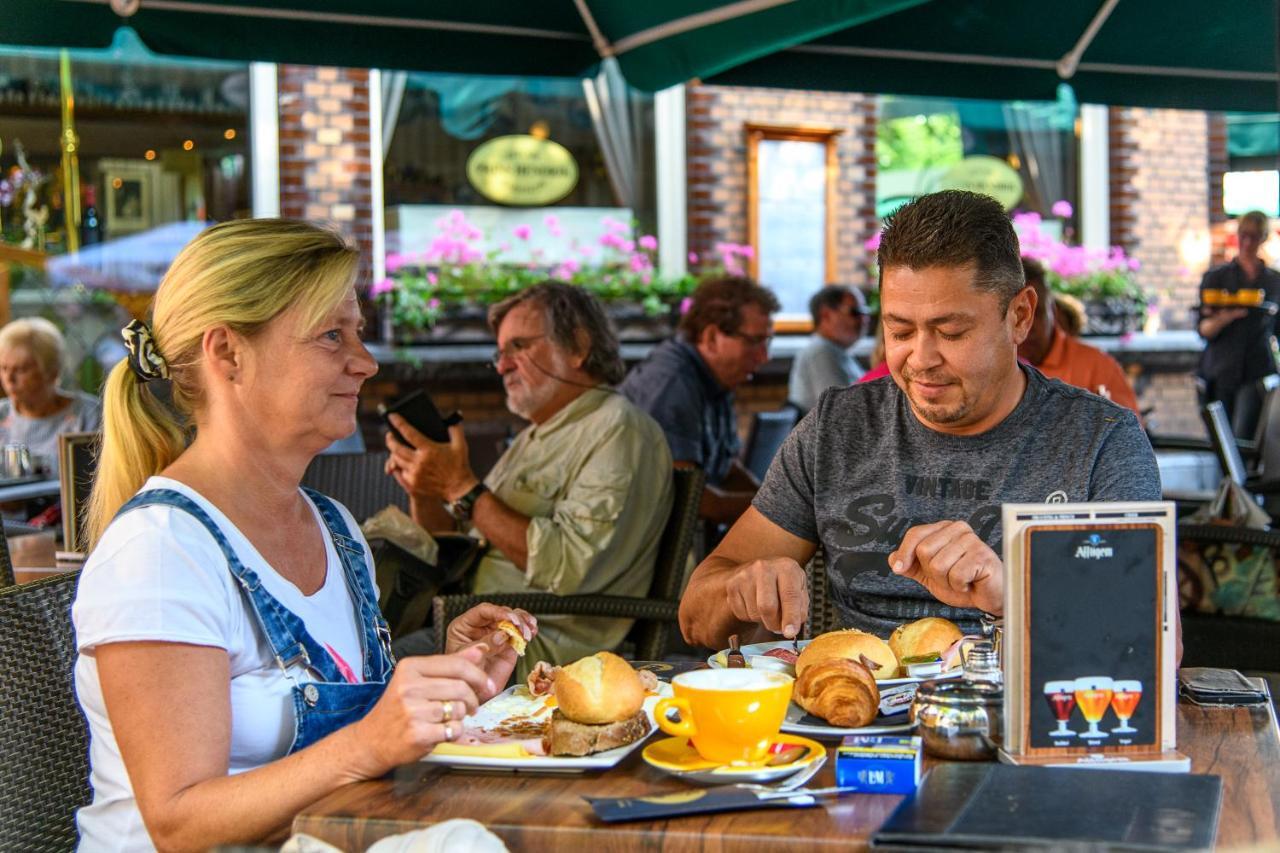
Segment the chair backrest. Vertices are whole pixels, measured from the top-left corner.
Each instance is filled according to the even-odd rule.
[[[757,412],[753,416],[743,456],[743,465],[762,481],[776,453],[797,422],[799,412],[795,407],[787,406],[777,411]]]
[[[672,601],[679,599],[687,559],[698,523],[698,508],[705,483],[705,474],[701,469],[693,467],[674,468],[673,477],[674,495],[671,511],[659,543],[649,595],[650,599]],[[672,626],[668,623],[655,621],[638,623],[636,627],[636,657],[642,660],[660,660],[664,655]]]
[[[1263,482],[1272,482],[1280,480],[1280,375],[1271,374],[1258,381],[1262,402],[1255,438],[1257,450],[1255,469]]]
[[[384,467],[388,454],[383,451],[351,454],[323,454],[315,457],[305,473],[302,483],[343,504],[352,514],[358,523],[362,523],[375,513],[392,504],[409,512],[409,497],[393,478],[385,473]]]
[[[7,537],[0,533],[0,590],[13,585],[16,582],[11,559],[7,543]]]
[[[1178,523],[1177,530],[1179,549],[1179,587],[1182,600],[1228,603],[1245,613],[1268,612],[1271,618],[1183,610],[1182,615],[1184,654],[1182,666],[1204,666],[1280,672],[1280,604],[1270,596],[1256,597],[1266,588],[1275,589],[1275,565],[1280,562],[1280,531],[1264,530],[1215,524],[1203,525]],[[1272,577],[1234,577],[1233,568],[1250,564],[1248,571],[1269,573]],[[1269,559],[1258,560],[1260,551],[1270,551]]]
[[[1224,473],[1229,476],[1238,484],[1243,485],[1246,478],[1245,465],[1224,407],[1221,401],[1214,401],[1207,404],[1201,412],[1208,432],[1210,441]]]
[[[810,607],[809,617],[805,629],[805,638],[811,638],[842,627],[839,613],[831,593],[826,567],[824,549],[819,545],[806,567],[809,587]]]
[[[63,550],[83,553],[87,549],[82,541],[89,499],[96,473],[98,452],[102,433],[90,433],[63,433],[58,436],[60,488],[62,501]]]
[[[0,704],[0,851],[58,851],[75,849],[77,841],[75,811],[91,800],[86,724],[75,697],[73,678],[76,648],[70,612],[79,574],[73,572],[0,590]]]

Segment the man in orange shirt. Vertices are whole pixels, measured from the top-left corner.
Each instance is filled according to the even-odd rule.
[[[1047,376],[1106,397],[1140,415],[1136,397],[1121,366],[1114,358],[1055,327],[1052,295],[1047,290],[1044,267],[1037,260],[1022,258],[1026,283],[1034,288],[1037,298],[1034,321],[1030,332],[1018,349],[1019,354]]]

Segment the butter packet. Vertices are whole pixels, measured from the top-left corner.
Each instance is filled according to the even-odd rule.
[[[845,736],[836,751],[835,775],[837,786],[852,788],[861,792],[902,794],[914,792],[919,784],[921,768],[922,740],[917,736],[881,735]]]

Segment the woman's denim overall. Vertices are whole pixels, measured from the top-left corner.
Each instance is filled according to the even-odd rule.
[[[363,655],[363,683],[346,682],[329,653],[307,631],[303,622],[264,589],[257,574],[242,564],[215,522],[197,504],[176,490],[158,489],[140,492],[121,508],[120,514],[143,506],[162,505],[185,511],[203,524],[223,551],[232,574],[237,578],[286,678],[293,683],[292,693],[296,716],[294,740],[288,752],[300,750],[342,727],[363,718],[381,696],[394,667],[388,627],[379,609],[362,543],[349,535],[348,528],[334,502],[314,491],[304,489],[315,504],[335,546],[352,601],[356,605]],[[299,683],[288,668],[300,662],[317,680]]]

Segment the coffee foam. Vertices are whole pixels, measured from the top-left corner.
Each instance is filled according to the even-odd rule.
[[[673,683],[686,687],[699,690],[721,690],[728,691],[751,690],[765,690],[789,684],[794,680],[789,675],[778,672],[736,668],[734,669],[715,669],[699,670],[680,674],[672,679]]]

